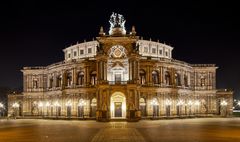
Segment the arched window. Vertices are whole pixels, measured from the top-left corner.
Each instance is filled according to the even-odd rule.
[[[175,73],[175,82],[176,86],[181,86],[181,82],[180,75],[179,73]]]
[[[139,101],[139,103],[141,114],[143,117],[146,116],[146,103],[144,98],[140,98]]]
[[[157,71],[153,71],[152,74],[152,80],[153,84],[159,84],[159,76]]]
[[[95,98],[94,97],[91,101],[91,106],[90,110],[91,108],[90,113],[91,118],[92,117],[96,117],[96,113],[97,99]]]
[[[39,80],[35,79],[33,81],[33,87],[34,89],[38,88],[38,81]]]
[[[145,84],[145,79],[146,75],[145,71],[141,69],[140,72],[140,82],[141,84]]]
[[[78,73],[77,80],[77,85],[83,85],[84,83],[84,71],[83,73],[82,71]]]
[[[200,83],[201,87],[205,86],[206,84],[205,83],[205,79],[206,81],[205,77],[201,76]]]
[[[67,79],[66,86],[71,86],[72,84],[72,73],[68,72],[70,73],[67,73]]]
[[[93,71],[90,76],[91,78],[91,83],[92,85],[96,85],[97,78],[97,74],[96,71]]]
[[[49,80],[49,88],[52,88],[53,86],[53,80],[52,76]]]
[[[57,76],[56,88],[57,87],[61,87],[62,85],[62,75],[61,75]]]
[[[165,84],[167,85],[171,85],[171,77],[169,72],[167,70],[165,73]]]
[[[184,75],[184,86],[186,87],[190,86],[188,84],[188,76],[186,75]]]

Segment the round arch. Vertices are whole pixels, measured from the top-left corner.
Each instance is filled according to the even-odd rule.
[[[110,101],[111,105],[110,108],[111,114],[111,118],[116,118],[114,119],[121,118],[126,118],[126,99],[125,95],[121,92],[114,92],[111,96]]]

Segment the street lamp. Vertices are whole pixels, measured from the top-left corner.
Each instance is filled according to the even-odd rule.
[[[58,101],[57,100],[54,104],[54,105],[56,108],[56,118],[59,114],[60,116],[59,109],[60,105]],[[60,109],[60,111],[61,111],[61,110]]]
[[[199,100],[195,100],[194,104],[195,106],[195,113],[197,113],[198,115],[199,111],[200,101]]]
[[[0,104],[0,116],[4,116],[3,112],[4,106],[1,102]]]
[[[179,100],[176,105],[178,106],[178,112],[179,116],[181,116],[182,106],[184,104],[183,100]]]
[[[84,109],[83,111],[84,108],[84,105],[86,105],[86,102],[82,99],[80,99],[78,105],[78,113],[79,117],[83,117],[84,113]]]
[[[170,107],[172,103],[168,98],[165,102],[166,108],[166,110],[167,114],[166,112],[167,116],[170,116]]]
[[[223,110],[224,112],[225,117],[227,115],[227,111],[226,107],[228,103],[224,100],[223,101],[222,100],[220,104],[223,108],[222,112]]]
[[[237,105],[240,106],[240,101],[238,101]]]
[[[71,108],[72,104],[71,101],[67,101],[66,105],[67,107],[67,117],[71,117]]]
[[[189,109],[189,115],[191,115],[192,111],[191,113],[191,108],[193,104],[194,103],[190,100],[188,101]]]
[[[196,113],[200,113],[199,112],[200,101],[198,100],[196,100],[194,104],[196,107]]]
[[[12,106],[14,110],[13,114],[16,119],[18,109],[20,105],[16,102],[15,103],[14,102]]]
[[[49,113],[49,109],[50,103],[48,102],[46,102],[47,115],[48,117]]]
[[[38,113],[40,109],[41,111],[41,113],[37,115],[43,115],[43,104],[44,103],[40,102],[38,104]]]
[[[156,112],[158,112],[157,107],[159,104],[156,98],[155,98],[151,101],[151,105],[153,106],[153,117],[157,116],[158,113]]]

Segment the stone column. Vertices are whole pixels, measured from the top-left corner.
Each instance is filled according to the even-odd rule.
[[[77,82],[77,77],[76,68],[73,68],[72,75],[72,83],[74,87],[76,86]]]

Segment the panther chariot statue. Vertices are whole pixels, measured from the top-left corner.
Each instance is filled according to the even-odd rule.
[[[124,19],[123,15],[116,13],[113,12],[111,16],[110,17],[110,21],[109,19],[110,26],[109,35],[114,36],[121,36],[126,34],[125,25],[126,20]]]

